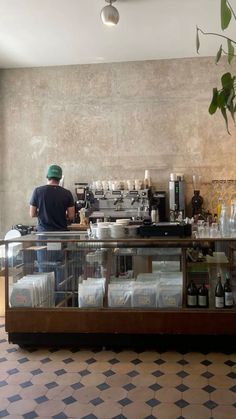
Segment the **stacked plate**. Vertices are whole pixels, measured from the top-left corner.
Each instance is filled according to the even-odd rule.
[[[110,225],[110,230],[111,238],[119,239],[120,238],[124,238],[125,236],[125,226],[121,224],[117,223],[115,223]]]
[[[109,224],[103,223],[98,223],[97,228],[97,230],[96,235],[98,239],[105,239],[110,238],[110,231]]]
[[[116,224],[124,226],[127,226],[129,224],[130,220],[131,219],[116,219]]]

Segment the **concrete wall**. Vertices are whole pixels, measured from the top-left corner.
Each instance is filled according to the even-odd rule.
[[[48,165],[56,163],[62,166],[65,176],[65,186],[74,191],[74,181],[91,181],[101,179],[122,179],[143,178],[145,169],[149,168],[155,188],[168,190],[169,172],[184,172],[186,179],[186,198],[188,204],[193,193],[191,178],[193,173],[202,174],[204,182],[201,192],[205,200],[205,205],[214,208],[221,189],[226,190],[220,183],[212,184],[212,179],[236,179],[236,130],[231,123],[232,136],[227,134],[222,116],[209,116],[208,109],[212,87],[219,85],[219,76],[225,71],[229,71],[226,63],[222,62],[216,66],[213,58],[199,58],[191,59],[169,60],[25,69],[0,70],[0,117],[1,125],[0,140],[1,164],[0,168],[1,180],[0,192],[1,204],[0,231],[5,232],[15,223],[33,223],[28,214],[28,204],[32,190],[36,186],[44,183]],[[231,182],[228,198],[235,192]],[[236,67],[234,63],[231,70],[235,74]]]
[[[0,79],[0,240],[3,236],[3,229],[4,231],[3,222],[3,213],[5,213],[4,206],[4,192],[3,194],[4,188],[4,178],[3,180],[4,172],[3,168],[4,156],[4,151],[3,134],[4,130],[3,115],[3,105],[1,83],[1,78]],[[1,73],[0,72],[0,77],[1,77]]]

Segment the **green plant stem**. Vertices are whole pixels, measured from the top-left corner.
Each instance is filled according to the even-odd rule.
[[[201,32],[204,35],[211,35],[223,38],[230,41],[236,45],[236,41],[235,41],[232,39],[228,37],[217,33],[205,32],[201,29],[198,27],[197,26],[197,30]]]
[[[227,3],[235,20],[236,20],[236,16],[234,11],[230,3],[229,2],[228,0]]]
[[[223,49],[222,48],[222,52],[226,55],[229,55],[233,57],[236,57],[236,55],[234,54],[230,54]]]

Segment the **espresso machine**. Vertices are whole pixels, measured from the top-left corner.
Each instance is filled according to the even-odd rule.
[[[128,218],[136,220],[145,218],[150,216],[150,207],[149,203],[150,197],[150,189],[131,190],[123,189],[111,190],[97,189],[92,190],[94,200],[92,206],[92,210],[89,219],[93,222],[99,219],[113,221],[117,219]]]
[[[179,221],[184,218],[185,214],[185,185],[184,176],[183,174],[179,174],[171,173],[169,183],[169,203],[170,217],[170,221],[173,222],[178,220]]]

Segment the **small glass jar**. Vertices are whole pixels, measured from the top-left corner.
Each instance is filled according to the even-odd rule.
[[[210,236],[211,238],[215,238],[218,237],[219,234],[218,225],[217,223],[212,223],[210,229]]]

